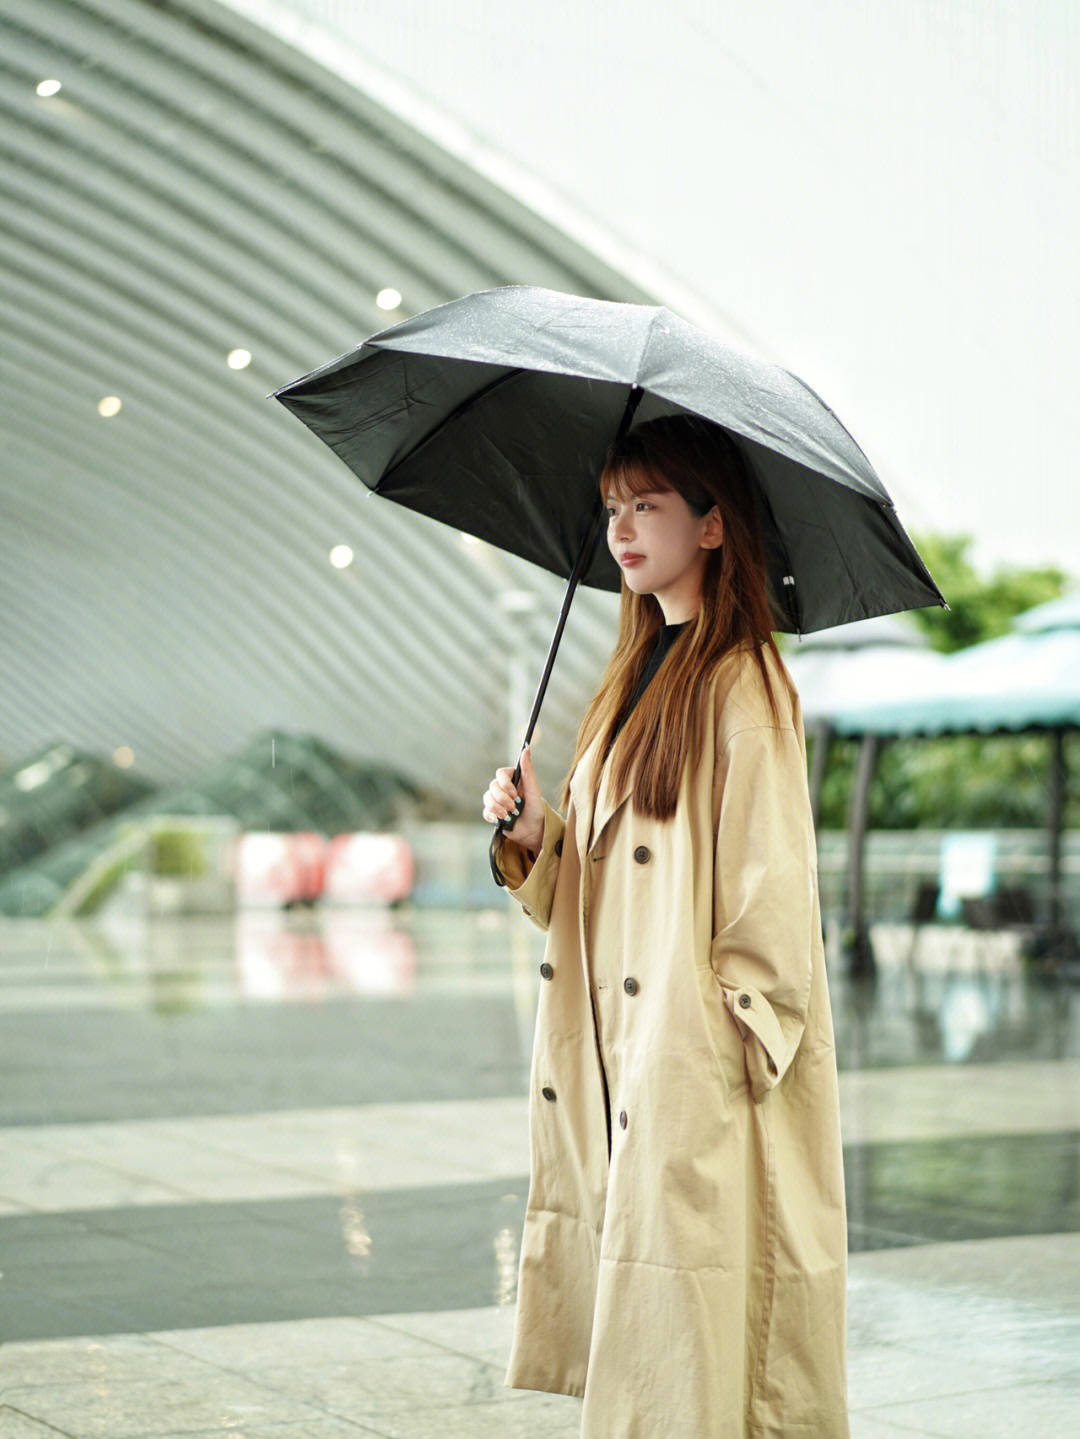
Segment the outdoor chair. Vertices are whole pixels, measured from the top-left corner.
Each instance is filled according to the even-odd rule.
[[[1029,929],[1035,926],[1035,904],[1033,894],[1024,887],[1009,889],[999,889],[986,896],[967,897],[962,900],[962,913],[965,924],[970,928],[983,931],[999,929]]]

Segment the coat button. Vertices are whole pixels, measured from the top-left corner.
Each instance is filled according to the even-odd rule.
[[[620,1126],[624,1131],[627,1127],[628,1123],[628,1117],[626,1111],[624,1110],[620,1112],[619,1119]]]
[[[550,1086],[544,1086],[541,1091],[542,1096],[549,1102],[554,1102],[556,1099],[556,1093]]]
[[[554,972],[552,965],[547,962],[543,962],[540,967],[540,975],[546,980],[552,980]]]
[[[624,982],[624,989],[627,994],[633,996],[638,992],[639,986],[638,981],[632,977],[627,977]]]
[[[738,1004],[744,1008],[750,1008],[752,1004],[752,998],[748,993],[744,993],[739,996]]]
[[[563,841],[561,837],[555,844],[554,851],[557,856],[561,856],[563,848]]]
[[[633,856],[636,862],[643,864],[647,863],[651,857],[650,851],[647,846],[642,845],[635,848]]]

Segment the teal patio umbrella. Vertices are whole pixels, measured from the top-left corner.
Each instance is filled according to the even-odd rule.
[[[869,786],[882,740],[923,736],[1044,732],[1050,745],[1050,779],[1047,814],[1049,865],[1049,931],[1052,945],[1062,941],[1061,850],[1066,773],[1064,738],[1068,731],[1080,728],[1080,590],[1033,608],[1018,617],[1009,633],[942,657],[939,665],[910,678],[903,693],[892,692],[872,700],[861,697],[834,710],[832,723],[835,734],[863,738],[852,805],[849,924],[856,936],[856,948],[867,945],[862,899],[862,861],[866,830]]]

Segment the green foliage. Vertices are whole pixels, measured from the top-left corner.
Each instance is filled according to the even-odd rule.
[[[1047,818],[1050,736],[1029,734],[1012,736],[967,736],[892,741],[881,748],[870,793],[870,827],[879,829],[1043,828]],[[820,829],[846,828],[859,743],[835,739],[830,747],[822,788]],[[1071,780],[1065,808],[1065,827],[1080,827],[1080,743],[1076,736],[1066,736],[1066,768]]]
[[[916,546],[950,607],[948,611],[939,608],[912,610],[912,618],[927,633],[934,647],[942,652],[955,650],[1007,633],[1017,615],[1034,606],[1060,596],[1068,578],[1059,568],[1019,569],[1000,565],[987,580],[979,575],[968,555],[972,541],[970,536],[925,535],[915,539]]]
[[[1046,735],[1028,734],[1012,736],[969,736],[893,741],[881,749],[870,794],[870,826],[877,829],[1042,827],[1046,823],[1050,741]],[[922,536],[915,543],[951,608],[912,610],[912,617],[939,651],[952,651],[1005,634],[1021,612],[1061,595],[1069,577],[1056,567],[1021,569],[999,566],[988,579],[981,578],[968,556],[971,537]],[[832,741],[822,785],[820,827],[841,829],[847,826],[858,741]],[[1071,735],[1066,742],[1067,772],[1073,776],[1070,791],[1080,791],[1080,743]],[[1066,796],[1065,823],[1070,827],[1080,825],[1080,792]]]
[[[157,875],[190,879],[203,875],[207,867],[203,844],[199,835],[183,829],[168,830],[162,829],[153,833],[150,840],[147,867],[150,873]]]

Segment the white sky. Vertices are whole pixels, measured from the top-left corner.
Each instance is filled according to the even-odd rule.
[[[291,8],[347,28],[364,55],[647,256],[750,334],[823,396],[861,445],[891,492],[907,528],[972,533],[977,562],[1055,563],[1080,576],[1080,3],[1076,0],[769,0],[754,1],[528,0],[294,0]]]

